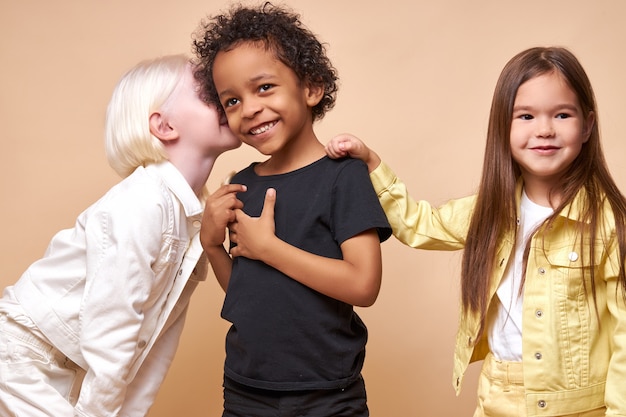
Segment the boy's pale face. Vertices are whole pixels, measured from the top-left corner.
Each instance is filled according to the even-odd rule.
[[[178,133],[180,142],[187,146],[193,147],[197,152],[208,155],[218,155],[222,152],[239,147],[241,142],[238,138],[229,128],[225,118],[221,117],[215,106],[206,104],[199,96],[199,87],[193,76],[192,67],[189,66],[183,78],[167,101],[164,107],[168,122]]]
[[[514,104],[510,136],[510,144],[513,158],[520,166],[526,187],[537,186],[546,190],[550,189],[578,156],[584,143],[589,139],[589,132],[594,120],[593,114],[584,115],[578,101],[576,94],[561,76],[555,72],[538,76],[523,83],[518,89]]]
[[[230,50],[219,52],[214,62],[213,71],[213,78],[217,92],[226,114],[230,128],[246,143],[266,155],[274,156],[296,152],[300,144],[315,138],[312,127],[312,117],[311,108],[321,99],[302,83],[291,69],[276,58],[273,52],[253,43],[244,43]]]

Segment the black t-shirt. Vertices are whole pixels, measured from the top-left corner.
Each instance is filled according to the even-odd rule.
[[[232,324],[226,338],[226,350],[225,375],[239,383],[252,387],[283,391],[338,388],[347,385],[359,376],[364,361],[367,329],[351,305],[323,295],[301,284],[262,262],[237,256],[234,260],[232,272],[221,316]],[[236,175],[231,182],[247,185],[247,192],[237,194],[249,216],[260,216],[266,190],[274,187],[277,193],[275,209],[275,233],[282,240],[301,249],[321,256],[338,259],[342,258],[340,243],[366,230],[377,228],[381,242],[390,236],[391,230],[370,181],[366,166],[362,161],[353,159],[335,160],[325,157],[305,167],[282,175],[259,176],[254,173],[254,163]]]

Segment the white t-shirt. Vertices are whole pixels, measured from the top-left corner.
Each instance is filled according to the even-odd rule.
[[[553,213],[552,208],[541,206],[531,201],[523,191],[521,201],[521,211],[514,258],[508,265],[503,279],[496,293],[498,300],[497,311],[489,328],[488,336],[490,349],[495,358],[499,360],[521,362],[522,358],[522,316],[523,296],[520,292],[523,268],[523,256],[527,241],[531,237],[531,233]]]

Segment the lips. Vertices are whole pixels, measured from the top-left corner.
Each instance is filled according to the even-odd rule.
[[[529,149],[537,155],[544,156],[551,156],[557,154],[561,148],[557,146],[536,146]]]
[[[275,121],[271,121],[273,122],[266,123],[249,130],[249,133],[253,135],[258,135],[263,133],[269,130],[274,126],[275,126],[277,122]]]
[[[560,148],[556,146],[537,146],[532,148],[533,150],[544,151],[558,150]]]

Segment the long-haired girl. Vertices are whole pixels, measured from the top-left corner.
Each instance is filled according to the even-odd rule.
[[[454,360],[454,384],[458,394],[468,363],[484,359],[480,380],[476,416],[587,416],[626,415],[626,278],[623,259],[626,254],[626,201],[610,175],[602,152],[594,94],[587,75],[575,56],[568,49],[535,47],[519,53],[506,64],[497,83],[492,101],[482,177],[477,194],[433,208],[428,202],[412,200],[405,186],[379,157],[354,136],[343,135],[333,139],[327,146],[328,155],[360,157],[368,164],[372,180],[396,236],[402,242],[414,248],[437,250],[464,250],[462,262],[462,294],[461,315]]]

